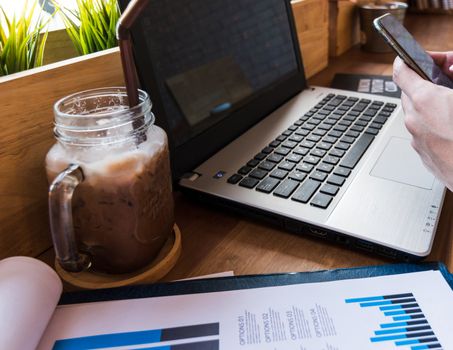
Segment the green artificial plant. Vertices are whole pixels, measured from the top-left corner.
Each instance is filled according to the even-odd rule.
[[[47,38],[47,31],[41,35],[41,33],[46,26],[50,19],[45,20],[43,16],[43,11],[41,7],[37,6],[36,0],[30,8],[27,0],[24,7],[18,19],[15,13],[12,17],[7,15],[3,8],[0,5],[0,76],[11,74],[39,66],[43,65],[43,58],[45,45]]]
[[[57,8],[59,8],[59,12],[65,24],[67,32],[79,54],[87,54],[103,50],[117,46],[116,31],[116,27],[120,14],[117,0],[76,0],[77,4],[77,8],[73,10],[60,6],[56,3]]]

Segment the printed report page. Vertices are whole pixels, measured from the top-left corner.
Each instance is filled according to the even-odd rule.
[[[425,271],[406,274],[316,283],[248,289],[220,292],[90,303],[59,306],[56,310],[38,349],[106,349],[205,350],[230,349],[259,350],[336,350],[395,349],[402,350],[441,349],[453,349],[453,292],[439,271]]]

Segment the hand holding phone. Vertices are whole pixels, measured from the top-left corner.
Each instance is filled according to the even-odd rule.
[[[374,25],[378,31],[383,37],[389,45],[407,65],[423,78],[435,84],[451,88],[453,88],[453,82],[434,61],[432,57],[424,50],[412,36],[395,17],[390,14],[386,14],[380,17],[379,17],[374,20]]]

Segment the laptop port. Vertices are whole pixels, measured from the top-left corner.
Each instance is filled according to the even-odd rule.
[[[396,257],[398,253],[394,250],[390,248],[383,247],[379,247],[378,249],[378,253],[387,257],[394,258]]]
[[[321,229],[310,227],[309,230],[309,232],[313,235],[320,237],[326,237],[327,235],[327,231]]]
[[[354,243],[354,244],[357,248],[371,252],[374,250],[374,246],[372,243],[362,240],[356,240]]]
[[[347,237],[339,235],[336,236],[336,241],[343,244],[349,244],[349,239]]]

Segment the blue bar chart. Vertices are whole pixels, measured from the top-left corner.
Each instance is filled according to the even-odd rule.
[[[149,349],[156,350],[219,350],[219,323],[210,323],[163,329],[106,334],[57,340],[53,346],[53,350],[68,350],[97,349],[121,347],[128,347],[129,350],[140,345],[140,350],[145,350]],[[151,347],[142,347],[149,344]],[[170,343],[177,341],[176,345]],[[206,341],[206,337],[211,337],[207,340]]]
[[[389,295],[364,297],[345,299],[346,304],[355,304],[364,309],[371,308],[378,308],[389,321],[381,324],[370,338],[370,343],[379,343],[386,342],[386,344],[393,343],[395,349],[408,349],[412,350],[435,349],[443,349],[418,303],[416,299],[412,293],[405,293]]]

